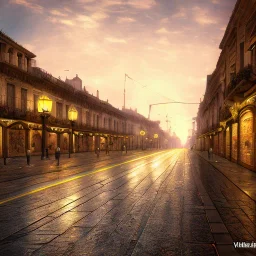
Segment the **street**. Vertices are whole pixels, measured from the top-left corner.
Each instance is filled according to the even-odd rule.
[[[184,149],[174,149],[161,151],[128,152],[128,155],[111,151],[110,156],[101,155],[99,159],[95,157],[79,155],[70,159],[63,159],[58,168],[53,161],[37,161],[30,167],[25,166],[18,168],[10,175],[11,169],[2,171],[3,174],[0,179],[0,255],[95,255],[131,255],[135,256],[158,255],[208,255],[255,255],[256,249],[234,249],[233,243],[238,241],[251,242],[256,240],[256,227],[255,200],[247,195],[226,176],[207,161],[199,153]]]

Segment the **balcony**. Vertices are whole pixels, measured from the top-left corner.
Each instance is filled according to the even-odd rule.
[[[253,81],[255,78],[254,68],[250,65],[248,65],[248,66],[242,69],[237,73],[229,84],[225,91],[225,97],[229,99],[229,100],[233,100],[233,97],[236,96],[240,97],[239,96],[243,97],[243,93],[250,89],[253,84]]]
[[[4,118],[22,120],[32,122],[40,123],[41,122],[39,114],[37,114],[32,111],[26,110],[28,111],[22,111],[21,109],[17,108],[11,108],[7,106],[3,105],[0,105],[0,117]]]

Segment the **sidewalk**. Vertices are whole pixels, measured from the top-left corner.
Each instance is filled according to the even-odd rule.
[[[193,151],[195,152],[202,157],[217,169],[221,172],[233,183],[253,200],[256,201],[256,172],[254,172],[239,165],[217,155],[213,154],[213,159],[209,160],[208,157],[208,152],[206,151],[201,152],[199,151]]]

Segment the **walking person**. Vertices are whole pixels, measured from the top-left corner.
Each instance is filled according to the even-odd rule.
[[[210,161],[213,157],[213,149],[210,147],[208,151],[208,158]]]
[[[106,147],[106,155],[109,155],[109,146],[107,142]]]
[[[100,148],[98,146],[95,151],[95,154],[97,154],[97,158],[99,158],[100,150]]]

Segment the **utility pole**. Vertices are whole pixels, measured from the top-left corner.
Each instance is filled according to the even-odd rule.
[[[125,73],[124,86],[124,110],[125,108],[125,93],[126,93],[125,89],[126,81],[126,77],[127,75]]]
[[[167,132],[170,132],[169,123],[170,122],[172,121],[168,119],[168,113],[166,116],[167,120],[166,118],[167,128]]]

